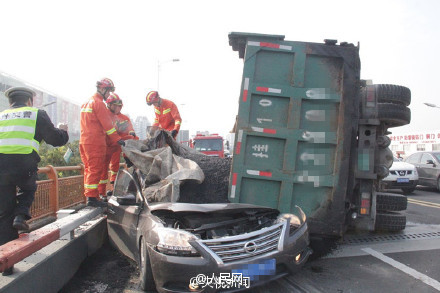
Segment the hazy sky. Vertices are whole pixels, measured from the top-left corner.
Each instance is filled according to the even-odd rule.
[[[440,1],[433,0],[381,1],[333,1],[321,0],[294,1],[227,0],[219,1],[140,1],[134,0],[118,1],[106,0],[46,1],[0,0],[1,16],[0,70],[15,76],[80,104],[94,93],[96,81],[102,77],[110,77],[115,83],[117,92],[124,101],[122,112],[132,116],[145,115],[152,119],[154,111],[144,103],[148,91],[156,89],[158,84],[158,62],[162,62],[159,83],[161,96],[172,100],[179,106],[183,119],[182,129],[190,129],[191,133],[201,129],[225,135],[232,127],[238,107],[243,62],[228,44],[228,33],[232,31],[286,35],[285,40],[320,42],[327,38],[356,44],[360,41],[360,53],[362,65],[361,78],[372,79],[374,83],[388,83],[408,86],[412,92],[412,125],[393,129],[397,132],[440,129],[440,109],[428,108],[423,101],[440,105],[437,87],[439,83],[440,53]],[[177,57],[180,62],[166,62]]]

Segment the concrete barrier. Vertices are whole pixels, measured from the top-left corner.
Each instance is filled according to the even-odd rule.
[[[0,247],[0,267],[5,269],[14,265],[14,273],[9,276],[0,276],[0,292],[12,292],[16,293],[25,292],[34,292],[38,293],[57,292],[71,279],[83,261],[101,247],[107,236],[106,217],[102,215],[102,208],[86,208],[74,214],[65,217],[51,224],[27,234],[23,234],[20,238],[10,242]]]

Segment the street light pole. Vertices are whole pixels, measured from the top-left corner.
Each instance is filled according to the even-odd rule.
[[[52,101],[54,102],[50,102],[42,105],[36,108],[41,109],[48,106],[53,104],[57,102],[56,101]]]
[[[161,65],[166,63],[173,62],[177,62],[181,60],[176,58],[174,59],[167,60],[162,62],[158,60],[157,71],[157,91],[159,91],[160,79],[160,73]]]
[[[440,108],[440,106],[434,105],[436,104],[427,103],[423,103],[427,106],[436,108]]]

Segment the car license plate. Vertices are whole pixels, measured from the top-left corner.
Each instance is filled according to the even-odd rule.
[[[408,183],[409,182],[409,178],[397,178],[397,183]]]

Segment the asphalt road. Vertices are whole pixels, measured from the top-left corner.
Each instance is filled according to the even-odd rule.
[[[269,284],[251,292],[333,292],[337,293],[352,292],[440,292],[440,268],[439,264],[440,246],[440,192],[433,188],[419,187],[412,194],[408,195],[408,207],[405,213],[407,217],[407,228],[401,232],[389,234],[364,233],[360,235],[347,234],[344,242],[340,243],[332,253],[322,258],[316,259],[308,262],[302,271],[297,274]],[[402,193],[400,190],[389,190],[388,192]]]
[[[361,234],[347,234],[344,240],[329,254],[324,257],[309,261],[299,273],[270,283],[262,287],[248,291],[257,293],[270,292],[333,292],[337,293],[358,292],[440,292],[440,266],[438,265],[440,252],[440,193],[434,189],[418,187],[414,193],[408,196],[407,221],[407,228],[401,232],[390,234],[365,233]],[[131,262],[125,263],[126,259],[106,245],[107,254],[112,255],[111,260],[107,260],[103,257],[96,257],[87,263],[75,276],[73,289],[66,286],[62,293],[79,292],[142,292],[137,285],[138,279],[138,268]],[[105,275],[106,267],[108,272],[108,262],[118,263],[115,269],[123,263],[129,272],[122,277],[116,278],[119,285],[126,283],[125,289],[110,290],[116,286],[109,278],[100,279],[95,276]],[[91,266],[98,270],[84,275],[84,270]],[[104,274],[99,273],[100,268],[104,268]],[[392,190],[388,192],[401,192],[398,190]]]
[[[408,207],[406,212],[407,216],[407,222],[412,223],[435,224],[440,224],[440,193],[435,188],[421,187],[419,186],[412,194],[408,195]]]

